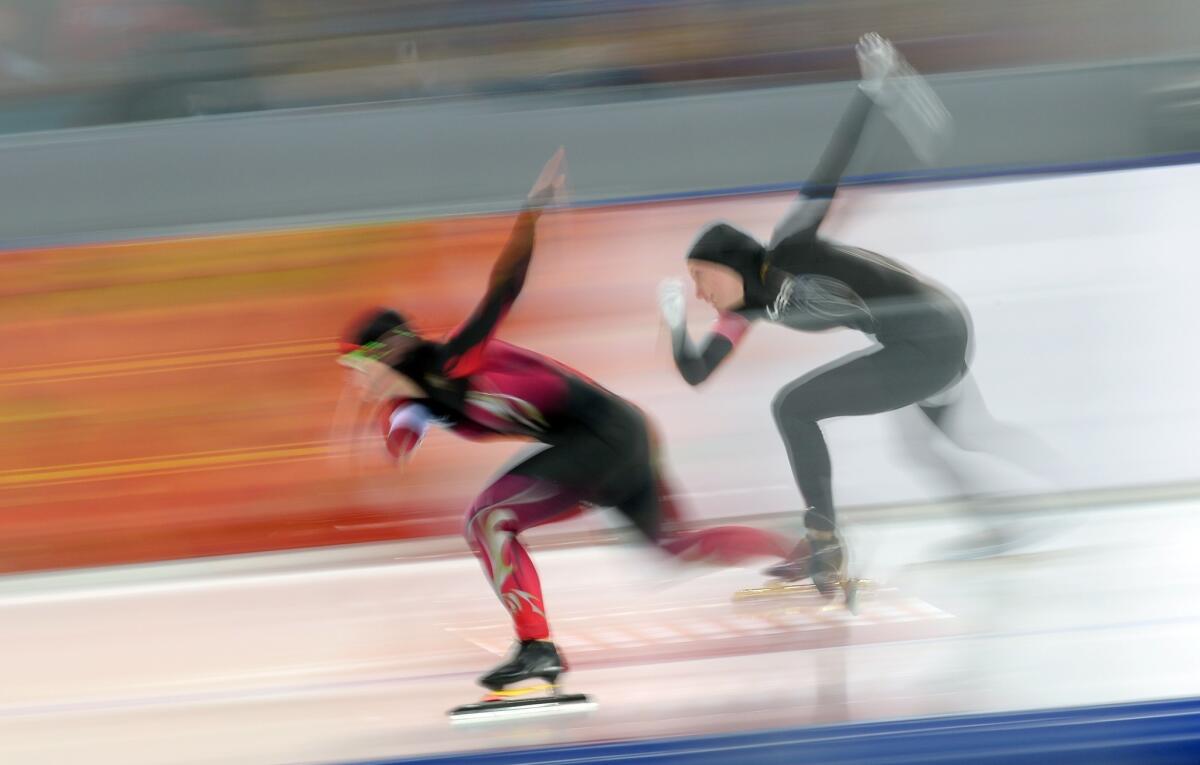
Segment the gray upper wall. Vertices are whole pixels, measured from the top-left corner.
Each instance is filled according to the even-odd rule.
[[[813,165],[851,92],[852,83],[695,94],[666,89],[429,103],[413,102],[348,109],[276,112],[0,137],[0,170],[5,182],[0,214],[0,247],[77,239],[120,237],[190,227],[229,227],[301,217],[317,219],[419,215],[511,207],[518,202],[547,154],[560,142],[568,148],[575,198],[592,200],[799,181]],[[1075,68],[941,75],[933,83],[957,119],[957,140],[941,161],[942,167],[1090,162],[1200,149],[1193,108],[1200,65],[1193,61],[1159,61]],[[883,124],[875,124],[868,147],[852,172],[904,171],[916,165]]]

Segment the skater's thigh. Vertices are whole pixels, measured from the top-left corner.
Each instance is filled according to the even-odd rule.
[[[582,489],[594,503],[615,506],[627,495],[652,479],[652,441],[648,424],[643,414],[631,404],[613,396],[607,396],[580,418],[579,422],[558,439],[557,454],[538,468],[563,477],[564,483]]]
[[[607,424],[603,428],[605,439],[612,447],[612,455],[607,465],[597,464],[593,466],[602,477],[595,494],[598,503],[615,508],[640,532],[651,541],[658,541],[663,520],[663,505],[660,499],[662,484],[658,470],[657,440],[650,425],[642,413],[630,404],[619,400],[610,410]]]
[[[895,343],[848,356],[808,374],[787,386],[776,396],[773,407],[778,420],[797,419],[815,421],[838,416],[856,416],[891,411],[917,402],[935,393],[953,379],[952,373],[929,364],[928,354],[921,347],[906,343]]]
[[[641,533],[652,540],[657,540],[662,521],[661,504],[650,429],[643,415],[631,405],[615,399],[605,404],[602,418],[593,418],[561,439],[559,445],[534,455],[514,470],[573,487],[587,503],[616,509]]]
[[[485,515],[499,513],[503,516],[492,519],[490,525],[497,529],[514,533],[546,523],[565,519],[579,514],[586,499],[583,492],[557,479],[562,477],[556,466],[565,458],[556,445],[531,452],[492,481],[476,499],[467,515],[468,530]]]
[[[630,524],[650,542],[657,543],[661,537],[664,518],[664,504],[661,493],[666,487],[660,480],[652,463],[647,459],[628,463],[622,475],[613,482],[609,489],[613,498],[609,503],[628,520]]]
[[[561,487],[565,495],[584,504],[611,507],[625,515],[634,526],[647,535],[656,538],[661,522],[651,434],[644,417],[635,407],[614,397],[605,397],[577,423],[557,434],[555,445],[529,455],[509,470],[509,474],[527,477],[541,484]]]
[[[608,478],[620,470],[623,459],[621,445],[599,435],[585,428],[573,428],[569,433],[560,435],[555,444],[531,454],[509,469],[509,473],[528,477],[562,486],[592,498],[607,482]]]

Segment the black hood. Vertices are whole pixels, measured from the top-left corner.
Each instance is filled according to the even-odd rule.
[[[713,263],[731,268],[743,278],[747,304],[762,303],[764,290],[762,276],[766,253],[765,247],[752,236],[728,224],[720,223],[709,227],[695,243],[687,255],[687,259]]]

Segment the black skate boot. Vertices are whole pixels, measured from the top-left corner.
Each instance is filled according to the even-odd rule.
[[[449,713],[452,721],[484,720],[515,713],[541,714],[565,711],[588,711],[595,706],[585,694],[563,694],[558,683],[559,677],[567,670],[567,666],[553,643],[545,640],[529,640],[518,643],[510,659],[479,679],[479,683],[490,691],[481,701],[454,708]]]
[[[788,557],[763,570],[763,575],[785,583],[795,583],[810,577],[810,559],[813,551],[810,544],[806,538],[800,541]]]
[[[844,578],[845,555],[840,537],[835,531],[807,527],[806,538],[801,540],[788,558],[764,570],[764,574],[786,584],[810,578],[820,593],[827,597],[833,596],[839,588]],[[814,512],[810,508],[805,521],[811,520]]]
[[[550,686],[556,685],[558,678],[567,668],[553,643],[545,640],[528,640],[518,643],[512,657],[507,661],[479,679],[480,684],[491,691],[496,692],[531,679],[540,679]]]
[[[835,532],[808,529],[808,541],[812,552],[808,562],[808,568],[814,584],[819,592],[826,597],[832,597],[842,588],[846,579],[844,570],[845,558],[843,546]]]
[[[810,593],[814,587],[822,597],[832,600],[840,591],[844,596],[846,608],[853,613],[857,613],[860,588],[870,582],[850,578],[847,573],[847,552],[843,539],[835,530],[814,528],[807,523],[815,520],[819,525],[832,526],[830,522],[809,509],[806,513],[806,535],[787,558],[767,568],[762,572],[772,580],[760,587],[745,588],[734,593],[734,602]]]

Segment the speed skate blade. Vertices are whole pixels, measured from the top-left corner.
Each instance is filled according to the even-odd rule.
[[[525,716],[541,716],[559,714],[587,712],[595,709],[596,705],[586,694],[565,694],[558,695],[477,702],[456,707],[448,713],[452,723],[462,723],[479,722]]]
[[[865,580],[851,579],[844,582],[842,586],[844,599],[844,607],[853,615],[858,615],[860,608],[859,596],[863,589],[869,586],[869,582]]]
[[[787,596],[819,594],[816,587],[811,581],[797,582],[784,582],[776,579],[760,587],[745,588],[736,592],[733,598],[734,602]]]
[[[761,587],[747,588],[738,591],[734,594],[733,601],[742,603],[775,598],[786,598],[792,596],[804,596],[817,602],[823,610],[832,610],[844,607],[855,615],[859,611],[861,595],[874,593],[875,585],[870,579],[850,579],[843,582],[839,587],[842,597],[839,601],[835,595],[824,596],[811,581],[799,582],[789,582],[773,581]]]

